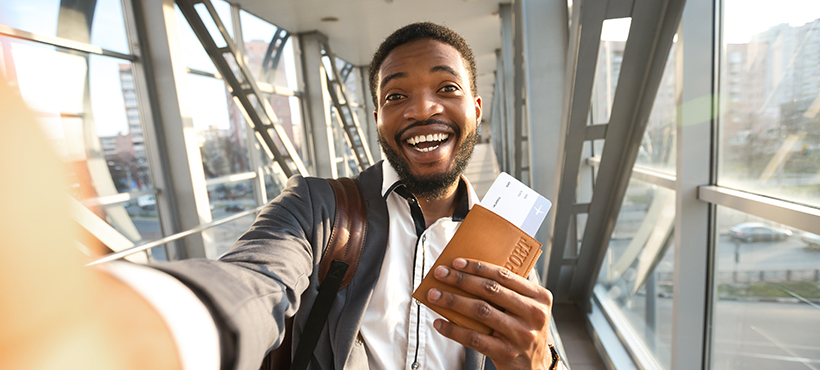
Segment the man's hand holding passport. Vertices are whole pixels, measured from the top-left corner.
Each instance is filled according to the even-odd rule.
[[[454,236],[434,264],[430,271],[435,272],[442,266],[449,269],[457,258],[489,263],[503,267],[517,275],[524,277],[528,275],[541,253],[541,244],[532,237],[543,221],[551,205],[549,201],[508,174],[502,173],[490,188],[480,204],[473,207]],[[436,289],[441,292],[451,293],[470,298],[479,298],[455,286],[446,284],[436,279],[432,274],[427,274],[413,294],[414,298],[423,303],[452,322],[484,334],[490,334],[493,330],[482,322],[440,305],[432,304],[428,299],[429,289]]]

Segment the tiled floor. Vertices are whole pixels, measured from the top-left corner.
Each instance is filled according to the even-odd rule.
[[[571,370],[606,370],[606,368],[601,360],[587,331],[585,315],[578,307],[573,304],[557,304],[553,306],[553,316],[566,353],[565,355],[568,361]]]

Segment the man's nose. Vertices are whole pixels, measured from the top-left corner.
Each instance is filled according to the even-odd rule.
[[[422,94],[411,98],[411,101],[404,113],[404,118],[410,120],[421,121],[426,120],[443,112],[443,106],[435,94]]]

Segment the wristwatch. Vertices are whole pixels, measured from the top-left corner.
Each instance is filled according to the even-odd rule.
[[[555,347],[551,344],[548,344],[551,354],[552,358],[552,362],[549,368],[549,370],[553,370],[557,369],[558,363],[562,361],[561,360]]]

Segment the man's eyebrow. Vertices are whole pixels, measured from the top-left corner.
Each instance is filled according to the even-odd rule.
[[[452,68],[448,66],[444,65],[439,65],[432,68],[431,68],[430,72],[446,72],[454,76],[455,77],[460,77],[458,73]]]
[[[383,79],[380,85],[380,89],[384,88],[388,82],[394,79],[402,77],[406,77],[406,73],[402,72],[400,72],[389,75]]]

